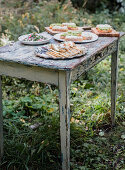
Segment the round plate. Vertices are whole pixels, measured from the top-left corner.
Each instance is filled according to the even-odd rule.
[[[77,46],[82,46],[80,47],[84,49],[84,53],[82,54],[71,56],[67,58],[63,57],[56,57],[47,55],[46,52],[48,45],[43,45],[45,46],[39,47],[35,50],[35,55],[42,58],[48,59],[61,60],[67,59],[71,59],[83,56],[87,53],[87,48],[80,45]]]
[[[28,45],[36,45],[45,44],[49,42],[51,40],[52,36],[42,33],[37,34],[40,35],[41,35],[47,38],[46,40],[40,41],[25,41],[23,40],[31,34],[29,34],[20,36],[18,39],[21,43]]]
[[[97,40],[98,40],[98,36],[96,34],[89,32],[84,32],[84,35],[89,35],[93,38],[90,40],[76,41],[72,41],[75,43],[86,43],[93,42]],[[60,35],[64,33],[60,33],[55,35],[54,34],[54,39],[60,41],[65,41],[65,39],[60,39]]]

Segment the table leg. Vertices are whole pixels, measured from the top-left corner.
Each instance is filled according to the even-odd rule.
[[[60,127],[61,143],[61,150],[62,166],[62,170],[70,170],[70,100],[69,102],[70,94],[70,73],[68,72],[69,73],[61,71],[59,73],[59,100],[60,116]]]
[[[112,126],[116,125],[115,124],[115,119],[116,105],[116,99],[117,85],[118,71],[118,43],[117,45],[117,51],[112,54],[111,61],[111,116]]]
[[[1,159],[3,155],[3,122],[2,109],[2,89],[1,76],[0,77],[0,162],[1,164]]]

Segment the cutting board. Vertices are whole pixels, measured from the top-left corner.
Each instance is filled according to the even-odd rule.
[[[113,29],[111,33],[103,33],[97,32],[99,31],[95,28],[91,28],[91,31],[97,35],[101,37],[119,37],[120,35],[120,33],[114,30]]]

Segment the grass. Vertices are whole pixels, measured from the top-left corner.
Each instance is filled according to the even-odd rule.
[[[125,39],[123,38],[120,43],[119,64],[119,71],[118,90],[116,118],[116,126],[112,129],[110,125],[110,72],[111,56],[104,60],[88,72],[88,77],[81,76],[79,80],[75,81],[71,86],[71,137],[71,169],[76,170],[115,170],[125,170],[125,77],[125,52]],[[3,87],[3,105],[4,127],[4,156],[2,162],[1,169],[29,170],[40,169],[47,170],[51,169],[56,170],[61,169],[59,123],[58,95],[58,91],[55,86],[45,85],[41,83],[32,82],[3,76],[2,79]],[[7,14],[1,19],[1,32],[4,36],[1,34],[1,43],[8,38],[11,40],[16,39],[20,34],[27,33],[36,29],[43,30],[44,26],[52,22],[73,21],[80,25],[85,24],[95,25],[98,23],[108,23],[112,22],[112,25],[119,30],[125,31],[124,17],[115,12],[111,14],[106,10],[99,13],[91,14],[79,10],[73,9],[70,3],[65,5],[60,9],[58,4],[54,4],[51,2],[46,5],[42,3],[38,6],[34,6],[31,11],[28,10],[29,6],[25,4],[24,12],[19,12],[16,16],[12,13],[8,19]],[[35,129],[31,129],[31,125],[34,125],[35,123],[39,123],[39,127]],[[21,6],[17,3],[17,10],[21,10]],[[49,12],[49,18],[45,19],[48,14],[47,9]],[[42,10],[46,10],[42,14]],[[16,24],[16,28],[12,26]],[[13,8],[12,3],[10,8]]]
[[[5,151],[2,166],[2,168],[6,167],[10,168],[21,169],[60,169],[60,150],[59,127],[58,95],[58,91],[55,87],[27,81],[3,77],[4,111],[4,147]],[[99,64],[90,71],[86,81],[82,76],[79,81],[75,81],[72,85],[71,90],[71,111],[72,115],[71,122],[71,169],[125,169],[124,159],[125,160],[124,148],[125,150],[124,137],[125,126],[124,107],[125,102],[124,97],[124,82],[121,80],[124,75],[122,64],[120,64],[119,77],[120,77],[119,81],[117,107],[117,112],[116,125],[114,129],[111,129],[110,124],[110,57]],[[30,126],[37,122],[41,123],[40,127],[34,130],[30,129]],[[104,132],[102,137],[100,132]],[[119,58],[122,60],[123,55]],[[9,82],[9,85],[5,84]],[[11,95],[7,94],[11,92]]]

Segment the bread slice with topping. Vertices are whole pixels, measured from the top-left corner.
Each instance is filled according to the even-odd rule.
[[[100,24],[96,26],[96,30],[97,28],[98,32],[103,33],[108,33],[112,32],[112,27],[110,25],[106,24]]]

